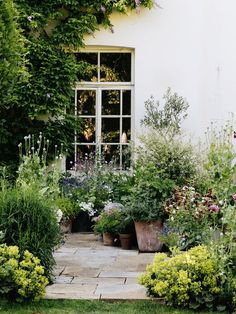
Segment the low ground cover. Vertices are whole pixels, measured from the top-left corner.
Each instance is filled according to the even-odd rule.
[[[112,302],[98,301],[74,300],[43,300],[37,303],[31,304],[20,304],[10,303],[5,300],[0,300],[0,313],[3,314],[66,314],[92,313],[101,314],[106,313],[129,314],[140,314],[144,313],[173,314],[192,314],[196,312],[189,310],[176,309],[164,306],[155,302],[147,301],[134,301],[130,302],[126,301],[116,301]],[[199,311],[198,314],[212,314],[215,312],[207,311]],[[221,312],[224,314],[225,312]]]

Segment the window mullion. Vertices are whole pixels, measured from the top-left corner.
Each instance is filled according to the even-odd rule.
[[[122,169],[122,139],[123,123],[122,119],[123,111],[123,90],[120,90],[120,143],[119,147],[120,155],[120,169]]]
[[[98,52],[98,65],[97,63],[98,69],[98,83],[100,83],[100,52]]]
[[[75,129],[74,136],[74,143],[75,141],[74,148],[75,146],[74,155],[74,164],[76,168],[77,160],[77,132]],[[75,114],[76,119],[78,119],[78,115],[76,114],[78,114],[77,101],[77,89],[75,89]]]
[[[101,118],[101,105],[102,107],[101,100],[101,92],[102,92],[100,88],[97,89],[96,98],[96,142],[98,146],[99,151],[99,155],[101,153],[101,149],[100,145],[101,141],[101,125],[102,127]]]

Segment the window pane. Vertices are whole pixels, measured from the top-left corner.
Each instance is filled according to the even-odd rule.
[[[102,118],[102,142],[104,142],[109,143],[107,142],[114,143],[119,142],[120,138],[120,119],[118,118]]]
[[[131,150],[129,145],[122,145],[122,168],[123,170],[127,170],[130,169],[131,165]]]
[[[102,154],[102,155],[104,159],[107,163],[111,163],[111,162],[116,165],[120,165],[120,146],[118,145],[102,145],[102,150],[101,148]]]
[[[90,159],[91,160],[93,159],[94,161],[96,150],[96,145],[77,145],[77,153],[76,157],[77,163]]]
[[[118,90],[103,90],[102,93],[102,115],[119,115],[120,113],[120,91]]]
[[[96,91],[94,90],[78,90],[77,93],[77,114],[80,115],[95,115],[96,111]]]
[[[123,82],[130,82],[131,80],[131,53],[101,53],[100,56],[100,80],[102,81]]]
[[[98,80],[98,53],[75,53],[75,56],[78,63],[78,77],[79,81],[90,81],[97,82]]]
[[[131,118],[123,118],[122,121],[122,143],[128,143],[130,141],[131,137]]]
[[[81,123],[82,123],[81,127],[82,129],[81,133],[77,135],[77,142],[84,143],[94,143],[95,141],[95,129],[96,131],[95,124],[95,118],[81,118]]]
[[[122,110],[122,114],[125,115],[131,115],[131,91],[129,90],[124,90],[123,93]]]

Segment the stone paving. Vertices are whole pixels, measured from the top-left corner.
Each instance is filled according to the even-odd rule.
[[[104,246],[102,242],[98,240],[96,236],[92,234],[73,233],[75,234],[67,234],[65,243],[55,252],[56,266],[54,270],[55,283],[47,287],[46,298],[55,299],[112,299],[116,300],[121,299],[148,299],[145,288],[137,283],[137,277],[146,270],[146,265],[152,262],[154,253],[139,253],[138,250],[124,250],[118,247],[112,247]]]

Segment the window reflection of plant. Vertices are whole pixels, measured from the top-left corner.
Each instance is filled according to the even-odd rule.
[[[86,114],[84,113],[83,113],[84,105],[89,102],[92,108],[94,105],[94,109],[89,112],[89,114],[95,114],[96,94],[94,90],[83,90],[85,91],[80,91],[78,102],[79,104],[78,109],[78,113],[81,114]]]
[[[119,142],[119,130],[115,130],[117,131],[103,131],[102,134],[102,141],[105,142]]]
[[[77,66],[80,79],[80,81],[88,81],[97,82],[98,80],[98,66],[94,64],[92,64],[86,61],[79,61]],[[120,80],[119,74],[116,72],[114,68],[111,68],[105,65],[101,65],[100,68],[100,73],[103,78],[99,81],[104,82],[119,82]]]
[[[86,140],[86,141],[91,142],[92,140],[95,136],[95,124],[93,120],[96,120],[93,118],[88,118],[86,119],[82,119],[82,123],[83,135]]]

